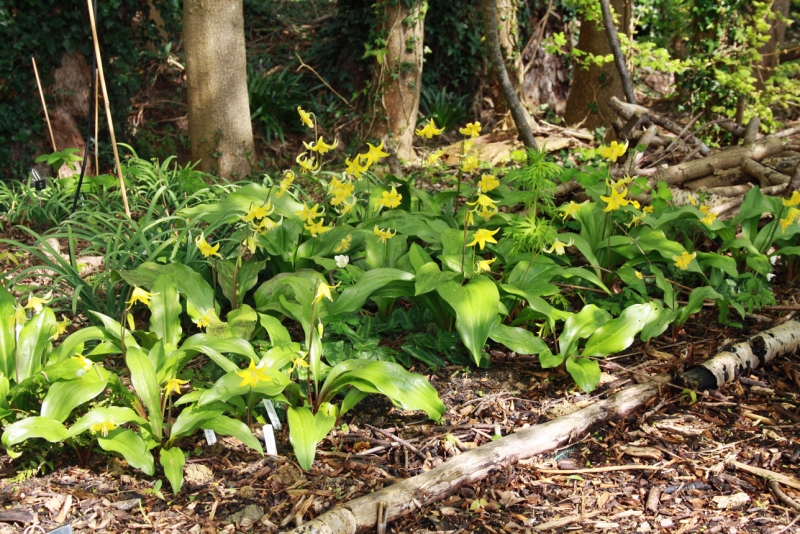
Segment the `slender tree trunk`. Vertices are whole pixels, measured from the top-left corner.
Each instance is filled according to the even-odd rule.
[[[245,178],[251,171],[250,158],[253,152],[253,137],[247,88],[243,9],[243,0],[184,0],[183,13],[183,39],[185,43],[191,158],[200,161],[199,170],[213,172],[224,178]]]
[[[775,68],[779,65],[779,51],[781,46],[784,42],[787,25],[785,21],[789,14],[790,0],[773,0],[772,6],[772,10],[776,17],[771,21],[770,40],[762,46],[759,52],[762,56],[762,64],[756,71],[755,75],[756,79],[756,88],[763,90],[765,87],[765,83],[774,73]]]
[[[512,86],[517,97],[523,100],[522,84],[524,68],[519,48],[518,37],[517,4],[516,0],[497,0],[498,28],[498,39],[500,47]],[[509,108],[503,95],[498,77],[494,75],[492,80],[491,95],[495,111],[498,117],[509,112]]]
[[[387,35],[386,53],[376,66],[373,82],[378,95],[374,107],[374,121],[369,134],[379,137],[389,137],[399,160],[414,161],[417,157],[413,150],[414,131],[416,127],[422,81],[424,25],[427,2],[416,1],[410,9],[404,0],[393,2],[380,2],[379,23]]]

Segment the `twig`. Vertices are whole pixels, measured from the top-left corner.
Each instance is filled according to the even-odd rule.
[[[427,458],[422,452],[407,441],[381,429],[368,424],[366,426],[372,430],[386,437],[399,443],[412,452],[425,462]]]
[[[622,53],[619,39],[616,27],[614,23],[609,0],[600,0],[603,21],[606,31],[608,40],[621,81],[624,94],[629,103],[633,104],[637,103],[632,84],[631,78],[625,63],[625,59]]]
[[[618,466],[608,466],[595,468],[575,469],[571,470],[549,469],[542,469],[536,468],[539,472],[547,474],[574,474],[597,473],[601,473],[618,471],[637,470],[651,470],[655,471],[663,469],[673,462],[669,462],[662,466],[641,465],[637,464],[630,464]]]
[[[735,460],[728,463],[736,468],[754,475],[760,476],[769,480],[774,480],[795,489],[800,489],[800,480],[780,473],[752,466]]]
[[[53,149],[54,152],[57,152],[57,149],[55,141],[51,124],[48,113],[45,99],[40,80],[36,63],[35,58],[31,57],[32,62],[35,75],[43,107],[47,125],[50,136]]]
[[[787,525],[783,528],[771,534],[782,534],[782,533],[787,531],[793,526],[800,520],[800,515],[797,516]]]
[[[767,484],[769,488],[773,493],[778,500],[787,506],[797,511],[800,511],[800,505],[785,493],[780,487],[779,483],[774,479],[772,480],[768,480]]]
[[[300,62],[301,66],[297,68],[298,71],[303,68],[306,68],[316,75],[321,82],[337,96],[352,110],[355,110],[355,107],[334,89],[330,86],[326,80],[312,67],[304,63],[300,56],[296,52],[296,56]]]

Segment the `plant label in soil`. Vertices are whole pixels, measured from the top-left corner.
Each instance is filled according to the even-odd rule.
[[[204,429],[204,433],[207,443],[209,446],[214,445],[217,441],[215,433],[212,429]]]
[[[263,402],[268,416],[272,425],[276,431],[281,431],[281,424],[273,404],[271,400],[265,399],[264,398]]]
[[[277,451],[276,444],[273,431],[273,426],[269,424],[265,424],[262,430],[267,454],[273,455],[277,455]]]

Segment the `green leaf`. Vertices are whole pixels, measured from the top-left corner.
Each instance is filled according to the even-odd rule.
[[[233,336],[249,341],[258,323],[258,316],[254,309],[246,304],[242,304],[238,309],[230,311],[227,315],[227,321],[230,327]]]
[[[13,296],[5,287],[0,284],[0,374],[13,380],[16,376],[15,370],[16,366],[15,353],[16,343],[16,329],[15,308],[16,302]]]
[[[625,284],[632,288],[640,294],[646,297],[648,296],[646,286],[643,279],[640,278],[636,275],[637,271],[631,266],[626,265],[616,270],[616,273]]]
[[[651,303],[633,305],[626,308],[618,318],[610,320],[598,328],[588,340],[582,354],[584,356],[604,356],[622,351],[632,344],[636,336],[646,324],[658,318],[660,306],[655,305]]]
[[[589,358],[578,358],[570,357],[566,359],[566,368],[581,390],[585,392],[592,392],[599,382],[601,374],[598,362]]]
[[[251,360],[258,360],[258,357],[249,342],[239,338],[216,338],[207,334],[198,333],[192,336],[185,341],[178,350],[172,351],[167,357],[167,362],[163,370],[159,370],[159,381],[163,382],[169,377],[175,376],[198,353],[202,353],[206,355],[226,372],[239,370],[238,365],[226,357],[221,353],[230,353],[239,355]]]
[[[318,433],[315,418],[310,409],[306,407],[293,407],[289,406],[287,410],[287,420],[289,428],[289,433],[290,441],[297,459],[298,463],[304,470],[309,470],[316,454],[317,437]]]
[[[560,350],[561,357],[567,357],[572,356],[577,353],[577,345],[579,340],[590,336],[601,326],[613,318],[607,311],[603,310],[592,304],[590,304],[581,309],[581,311],[576,314],[571,315],[565,322],[564,328],[559,340]]]
[[[189,436],[207,420],[215,418],[223,413],[224,409],[219,407],[220,403],[207,406],[199,406],[195,405],[184,408],[175,420],[170,432],[170,443],[176,443],[180,438]]]
[[[261,326],[266,330],[270,339],[270,343],[274,346],[278,346],[290,344],[292,341],[291,336],[287,328],[277,318],[267,314],[259,313],[258,315]]]
[[[55,381],[50,387],[42,403],[41,412],[42,416],[62,422],[68,418],[72,410],[103,392],[107,384],[109,372],[94,364],[82,377],[76,379]]]
[[[363,306],[371,294],[390,283],[396,281],[409,281],[414,280],[414,275],[408,272],[397,269],[387,268],[380,268],[365,272],[354,285],[346,287],[341,293],[335,302],[329,306],[329,314],[334,315],[351,312],[358,310]]]
[[[185,297],[199,315],[195,319],[201,317],[210,309],[214,309],[214,299],[213,290],[200,274],[196,272],[190,267],[181,263],[160,264],[149,262],[145,262],[132,271],[116,271],[118,275],[130,285],[142,287],[152,292],[155,282],[159,276],[166,276],[174,285],[178,292]]]
[[[220,435],[231,436],[238,439],[251,448],[263,454],[263,449],[258,439],[256,439],[250,429],[241,421],[222,415],[214,418],[204,421],[200,428],[213,430]]]
[[[265,366],[262,372],[270,379],[265,381],[261,381],[255,386],[241,385],[243,378],[235,371],[230,372],[218,379],[210,389],[203,393],[198,402],[200,406],[206,405],[212,402],[219,401],[226,401],[232,397],[247,394],[251,391],[270,397],[280,394],[289,382],[285,374],[276,369]]]
[[[152,454],[148,449],[147,445],[138,434],[129,429],[116,429],[106,437],[98,436],[98,443],[102,449],[111,452],[116,452],[122,455],[131,466],[140,470],[150,476],[155,475],[155,462]]]
[[[498,323],[493,328],[490,334],[491,339],[505,346],[509,349],[519,354],[538,354],[547,349],[547,345],[543,340],[527,330],[517,327],[512,327]]]
[[[177,496],[181,488],[183,480],[183,469],[186,459],[183,451],[179,447],[175,447],[168,449],[162,449],[160,455],[160,462],[164,469],[165,475],[169,481],[172,489],[173,495]]]
[[[236,281],[236,300],[235,305],[237,308],[241,306],[248,291],[252,289],[257,283],[259,274],[264,268],[266,264],[266,260],[260,261],[251,260],[243,261],[237,272],[236,267],[237,258],[228,260],[214,260],[214,265],[217,271],[217,278],[224,295],[233,306],[234,295],[233,286],[234,278]]]
[[[269,188],[262,185],[253,183],[244,186],[226,196],[221,202],[217,201],[186,208],[177,213],[181,217],[187,217],[196,221],[208,222],[212,227],[221,224],[228,224],[238,221],[240,216],[245,215],[253,203],[263,205],[268,199],[275,209],[274,216],[279,217],[297,218],[294,213],[302,210],[303,205],[294,200],[291,195],[277,196],[278,188]]]
[[[495,323],[498,312],[499,294],[496,284],[484,276],[476,276],[465,287],[454,281],[443,283],[437,290],[438,294],[452,307],[456,314],[456,328],[459,333],[464,344],[470,352],[476,365],[480,364],[483,348]]]
[[[16,383],[21,382],[37,373],[43,367],[44,357],[56,328],[56,320],[53,311],[49,308],[44,308],[25,324],[20,332],[16,349]]]
[[[690,294],[686,305],[681,307],[678,315],[675,321],[676,325],[682,325],[688,320],[689,316],[701,310],[706,299],[721,300],[725,298],[710,286],[704,286],[693,289]]]
[[[564,357],[560,354],[554,354],[548,349],[539,353],[539,358],[540,364],[542,368],[553,368],[559,366],[564,361]]]
[[[448,271],[443,273],[435,262],[428,262],[416,269],[415,290],[415,297],[435,290],[438,286],[451,280],[459,275],[459,273]]]
[[[20,443],[32,438],[42,438],[54,443],[62,441],[67,438],[67,429],[61,422],[42,416],[33,416],[18,421],[7,426],[4,431],[2,437],[2,443],[8,450],[9,456],[14,457],[20,456],[10,448],[15,444]]]
[[[153,296],[149,307],[151,311],[150,324],[150,330],[156,333],[163,342],[177,348],[182,334],[180,319],[182,309],[178,292],[168,277],[159,275],[152,288]]]
[[[657,300],[651,302],[654,306],[655,316],[651,315],[651,318],[643,328],[640,334],[640,339],[645,342],[662,334],[679,314],[679,310],[664,308],[662,302]]]
[[[111,406],[112,407],[101,407],[92,409],[85,415],[75,422],[69,429],[66,437],[71,438],[76,436],[90,429],[94,425],[106,422],[112,423],[118,426],[129,422],[133,422],[140,425],[147,424],[146,420],[138,416],[132,408]]]
[[[163,417],[160,404],[161,394],[156,372],[149,358],[141,349],[130,346],[127,350],[126,362],[131,374],[131,382],[138,396],[148,411],[148,419],[151,425],[151,429],[157,441],[160,442],[162,438]]]

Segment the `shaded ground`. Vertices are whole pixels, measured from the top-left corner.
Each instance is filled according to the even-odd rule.
[[[715,352],[727,336],[749,335],[771,324],[762,324],[742,330],[719,330],[710,312],[690,325],[685,339],[675,343],[662,337],[648,356],[642,348],[605,361],[604,383],[590,396],[574,391],[569,377],[542,370],[534,359],[496,353],[490,370],[446,368],[430,376],[448,409],[440,425],[428,423],[423,416],[401,412],[379,398],[366,399],[321,446],[311,472],[303,473],[293,461],[285,430],[278,435],[279,457],[260,457],[229,437],[210,447],[198,435],[188,461],[185,489],[174,498],[165,479],[160,495],[152,491],[154,480],[96,449],[83,468],[69,450],[56,450],[44,457],[26,456],[12,464],[6,456],[2,462],[5,479],[0,482],[0,522],[0,532],[20,532],[32,523],[49,531],[66,522],[79,532],[168,531],[192,532],[276,531],[317,515],[331,507],[429,469],[454,456],[501,435],[557,417],[657,372],[674,371],[690,356],[699,361]],[[765,480],[724,464],[731,459],[794,477],[798,475],[800,362],[796,356],[777,360],[740,382],[687,403],[678,388],[666,388],[662,397],[645,411],[579,437],[567,448],[496,472],[473,488],[464,488],[444,501],[388,525],[387,532],[533,532],[549,526],[555,531],[696,532],[800,532],[789,507],[772,495]],[[25,478],[43,461],[46,474]],[[791,498],[800,499],[795,490],[781,486]]]

